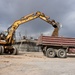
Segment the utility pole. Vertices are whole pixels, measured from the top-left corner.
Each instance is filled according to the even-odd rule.
[[[21,49],[22,43],[21,39],[22,41],[21,32],[19,32],[19,38],[20,36],[19,42],[21,42],[19,48],[20,51]]]
[[[21,32],[19,32],[19,35],[20,39],[18,40],[21,40],[22,39],[21,34]]]
[[[25,36],[27,39],[27,30],[25,30]]]

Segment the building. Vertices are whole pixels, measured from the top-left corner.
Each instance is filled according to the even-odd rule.
[[[22,51],[33,52],[37,52],[41,49],[35,44],[37,43],[37,39],[29,39],[23,38],[23,39],[16,41],[15,45],[18,49]]]

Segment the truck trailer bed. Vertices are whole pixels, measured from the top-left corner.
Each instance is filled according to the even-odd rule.
[[[58,46],[64,46],[75,47],[75,38],[62,37],[58,37],[48,36],[41,36],[38,38],[38,41],[37,45],[45,45]]]

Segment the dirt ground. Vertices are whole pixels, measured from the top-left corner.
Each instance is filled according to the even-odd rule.
[[[43,56],[42,52],[24,52],[22,53],[21,51],[19,55],[0,55],[0,75],[75,75],[75,55],[68,55],[68,57],[66,58],[48,58],[44,56]]]

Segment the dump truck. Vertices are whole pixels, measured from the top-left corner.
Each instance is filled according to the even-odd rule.
[[[37,45],[40,46],[42,51],[44,55],[50,58],[59,57],[59,58],[63,58],[67,57],[68,52],[70,54],[75,54],[75,38],[63,37],[51,36],[47,36],[41,35],[38,39]]]

